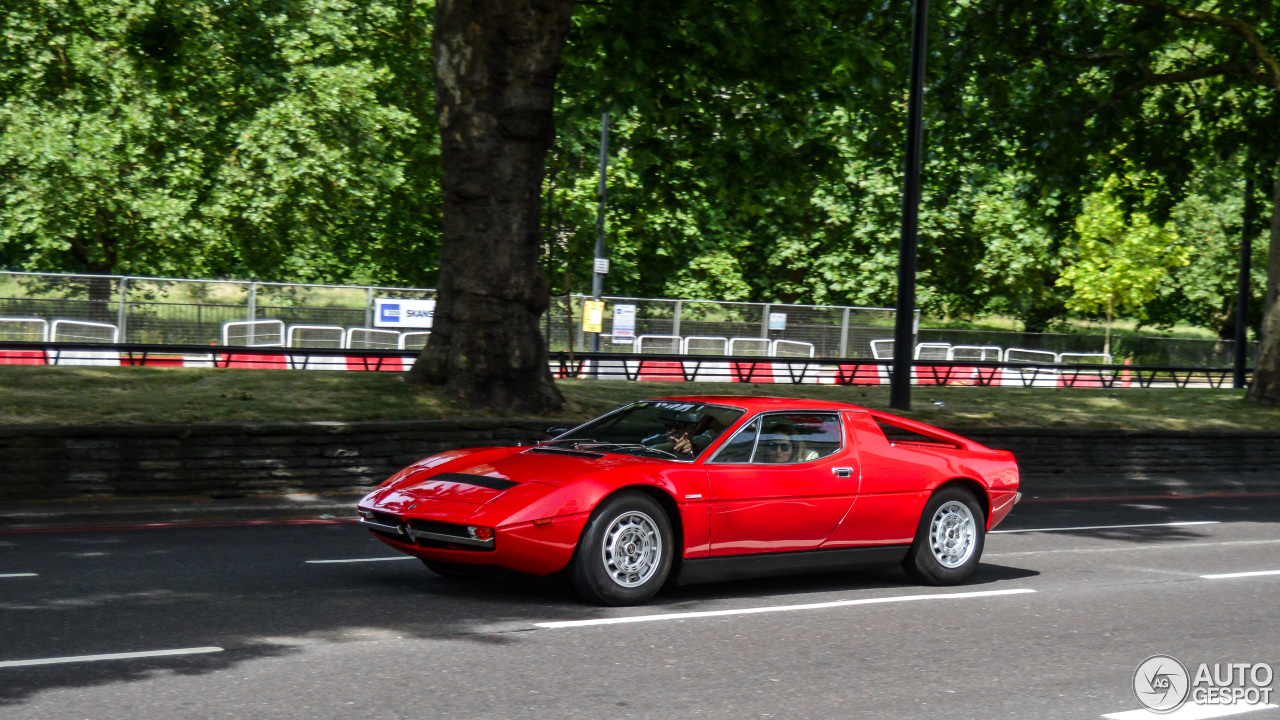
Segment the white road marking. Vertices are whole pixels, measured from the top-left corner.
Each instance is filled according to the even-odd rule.
[[[1271,539],[1267,540],[1255,540],[1172,544],[1168,545],[1145,545],[1121,547],[1089,548],[1083,548],[995,553],[984,553],[983,558],[1044,555],[1049,554],[1081,553],[1127,552],[1162,550],[1181,550],[1189,548],[1198,548],[1272,544],[1280,543],[1280,539]]]
[[[805,610],[814,610],[862,605],[929,600],[941,600],[999,596],[1032,593],[1037,591],[1030,589],[1010,589],[1002,590],[872,598],[792,605],[723,610],[676,613],[581,620],[534,623],[537,627],[549,629],[688,619],[756,614]]]
[[[1179,522],[1135,524],[1069,527],[1023,529],[998,530],[990,531],[987,535],[994,534],[1028,533],[1037,532],[1057,532],[1091,530],[1120,529],[1158,527],[1169,527],[1220,524],[1220,521],[1181,521]]]
[[[1227,579],[1251,577],[1280,575],[1280,570],[1270,570],[1266,571],[1258,571],[1218,574],[1201,575],[1200,577],[1204,579]]]
[[[103,661],[134,659],[223,652],[223,647],[197,647],[191,648],[151,651],[118,653],[23,660],[0,661],[0,668]]]
[[[6,574],[0,574],[0,578],[7,578],[30,577],[35,577],[38,575],[35,573],[10,573]]]
[[[357,563],[364,562],[396,561],[405,560],[416,560],[416,557],[406,555],[404,556],[367,558],[344,559],[331,559],[309,560],[304,562],[309,564]]]
[[[1145,709],[1108,714],[1101,716],[1110,720],[1152,720],[1156,719],[1171,720],[1207,720],[1242,714],[1259,710],[1272,709],[1279,707],[1273,704],[1252,704],[1204,705],[1188,703],[1171,713],[1156,713]]]

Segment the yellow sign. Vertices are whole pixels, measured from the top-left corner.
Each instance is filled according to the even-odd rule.
[[[605,304],[603,301],[595,301],[589,300],[584,302],[582,328],[584,332],[593,333],[602,333],[602,322]]]

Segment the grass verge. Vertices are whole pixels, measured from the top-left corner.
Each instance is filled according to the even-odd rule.
[[[395,373],[252,370],[0,366],[0,424],[100,424],[403,420],[484,415],[449,403],[437,389],[406,386]],[[1198,389],[1114,390],[946,387],[914,387],[913,411],[904,415],[946,427],[1054,427],[1195,430],[1280,430],[1280,408],[1258,406],[1243,400],[1243,391]],[[639,383],[579,380],[559,383],[568,403],[565,411],[548,419],[583,420],[639,398],[684,394],[770,395],[839,401],[888,410],[888,387],[749,385],[722,383]]]

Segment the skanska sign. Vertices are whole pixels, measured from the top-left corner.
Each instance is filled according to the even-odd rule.
[[[375,302],[375,327],[384,328],[424,328],[428,329],[432,327],[436,301],[419,299],[395,299],[377,298]]]

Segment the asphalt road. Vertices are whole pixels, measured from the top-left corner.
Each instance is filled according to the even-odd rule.
[[[1280,667],[1280,574],[1210,579],[1201,576],[1280,570],[1280,498],[1023,503],[999,530],[1149,525],[990,535],[980,571],[961,588],[916,587],[899,571],[836,574],[701,586],[664,593],[647,607],[614,609],[585,605],[558,581],[517,578],[450,580],[435,576],[414,560],[308,563],[397,556],[355,525],[285,525],[0,534],[0,718],[131,720],[187,718],[712,718],[1093,718],[1139,708],[1130,688],[1136,666],[1151,654],[1172,654],[1193,669],[1200,662],[1266,662]],[[29,665],[27,661],[178,649],[192,654]],[[538,625],[656,615],[645,621],[609,624]],[[1242,714],[1247,720],[1280,720],[1280,708]]]

